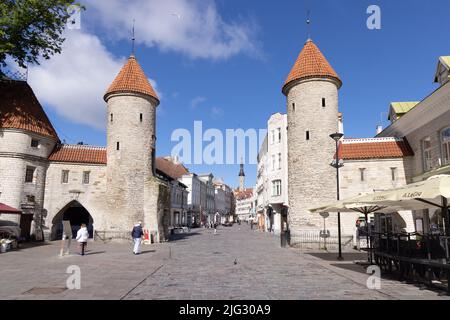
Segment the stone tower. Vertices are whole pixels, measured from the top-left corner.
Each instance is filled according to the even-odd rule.
[[[244,191],[245,189],[245,178],[244,167],[243,160],[241,160],[239,176],[239,191]]]
[[[283,94],[287,97],[288,139],[288,148],[289,220],[291,231],[291,244],[302,243],[305,236],[311,232],[317,235],[323,223],[322,217],[317,214],[311,214],[307,209],[336,200],[336,184],[335,169],[330,166],[335,153],[335,142],[328,136],[338,131],[338,91],[342,85],[340,78],[312,40],[308,39],[296,61],[282,89]],[[333,228],[336,223],[331,215],[327,223],[328,227],[332,227],[332,232],[337,232],[337,228]]]
[[[159,104],[159,99],[133,54],[128,60],[105,94],[104,99],[107,104],[107,206],[110,218],[106,227],[114,237],[123,238],[122,232],[129,233],[130,228],[138,221],[145,221],[145,207],[147,203],[146,189],[153,179],[153,166],[155,151],[155,141],[156,109]],[[157,209],[155,205],[154,209],[155,213]]]
[[[1,219],[21,223],[22,235],[28,238],[31,234],[35,236],[37,240],[41,240],[44,233],[42,226],[46,214],[43,209],[45,184],[48,165],[48,158],[55,146],[59,141],[57,134],[51,123],[28,83],[24,81],[19,81],[5,78],[0,80],[0,202],[22,211],[22,216],[1,214]]]

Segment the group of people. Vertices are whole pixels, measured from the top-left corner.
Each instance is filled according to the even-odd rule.
[[[138,256],[141,252],[141,245],[143,240],[144,232],[142,226],[142,222],[140,221],[132,228],[131,234],[133,241],[133,254]],[[79,251],[79,255],[84,256],[86,252],[87,244],[89,237],[89,233],[86,224],[83,223],[78,231],[77,230],[76,240],[78,243]]]

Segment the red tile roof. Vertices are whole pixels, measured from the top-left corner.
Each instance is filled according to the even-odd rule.
[[[22,81],[6,80],[0,80],[0,128],[16,129],[20,129],[32,132],[44,136],[59,140],[56,132],[28,83]]]
[[[240,189],[234,190],[234,195],[236,199],[236,200],[241,201],[239,200],[244,200],[252,197],[253,195],[253,188],[249,188],[242,191],[238,190]]]
[[[102,147],[96,147],[84,145],[57,145],[52,153],[49,157],[49,161],[62,162],[76,163],[95,164],[100,164],[105,165],[107,162],[107,157],[106,148]]]
[[[19,210],[11,207],[5,204],[1,203],[0,204],[0,213],[11,214],[20,214],[23,213]]]
[[[286,96],[288,92],[288,85],[297,80],[320,77],[321,78],[328,78],[335,79],[338,83],[340,88],[342,82],[337,74],[316,45],[309,39],[308,39],[298,57],[285,82],[282,90]]]
[[[103,165],[107,165],[107,152],[105,147],[98,147],[83,145],[58,145],[51,154],[49,158],[50,161],[58,162],[73,163],[98,164]],[[159,170],[168,176],[175,180],[179,179],[181,176],[189,173],[188,169],[181,164],[177,164],[165,158],[158,157],[156,160],[156,169]]]
[[[156,165],[156,169],[159,170],[168,176],[175,180],[179,179],[182,176],[189,173],[188,169],[186,168],[181,164],[177,164],[172,161],[165,158],[163,158],[159,157],[155,159]]]
[[[159,105],[159,99],[157,95],[144,72],[134,56],[130,56],[128,60],[119,73],[113,82],[108,89],[104,97],[105,101],[107,101],[108,96],[115,93],[125,93],[129,92],[134,93],[138,93],[150,96],[156,99]]]
[[[396,158],[402,158],[408,156],[413,156],[414,154],[409,144],[406,139],[384,138],[373,138],[369,139],[345,139],[341,145],[339,150],[340,154],[340,159],[349,160],[377,159]]]

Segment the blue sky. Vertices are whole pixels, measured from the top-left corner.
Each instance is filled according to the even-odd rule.
[[[340,92],[340,110],[344,115],[345,134],[349,137],[372,137],[377,125],[386,120],[389,103],[393,101],[408,101],[421,100],[436,88],[433,79],[439,55],[450,55],[450,43],[446,38],[450,25],[447,12],[448,0],[421,1],[417,0],[399,1],[331,0],[314,1],[284,0],[277,1],[233,0],[200,1],[176,0],[163,2],[155,0],[112,1],[85,0],[87,11],[82,13],[82,30],[66,32],[71,39],[62,55],[31,69],[29,81],[44,106],[60,137],[68,143],[84,142],[95,145],[106,145],[103,117],[106,108],[100,99],[130,51],[130,31],[132,18],[136,18],[136,55],[147,76],[156,82],[156,89],[161,95],[161,105],[157,121],[157,155],[168,155],[175,144],[169,140],[174,129],[181,128],[192,130],[194,121],[201,120],[205,129],[265,128],[268,117],[274,112],[285,112],[285,98],[281,92],[281,87],[307,37],[305,19],[307,7],[311,10],[311,37],[343,80],[343,86]],[[235,188],[238,183],[239,164],[234,165],[188,166],[194,173],[211,172]],[[373,4],[381,6],[382,30],[370,30],[366,27],[367,7]],[[256,166],[246,165],[247,184],[250,188],[255,182]],[[49,79],[57,79],[56,89]],[[99,97],[94,104],[88,97]],[[84,97],[83,90],[90,92]]]

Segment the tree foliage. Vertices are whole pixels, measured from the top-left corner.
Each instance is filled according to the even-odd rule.
[[[64,41],[62,34],[70,17],[68,9],[69,5],[80,5],[73,0],[0,0],[0,66],[5,66],[7,57],[12,59],[22,67],[26,67],[27,63],[38,64],[40,58],[48,59],[53,55],[61,52],[61,47]]]

